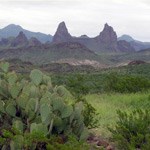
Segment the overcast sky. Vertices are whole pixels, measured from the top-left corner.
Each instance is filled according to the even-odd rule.
[[[33,31],[38,31],[49,34],[54,34],[58,25],[60,21],[65,21],[67,26],[70,33],[75,36],[79,36],[83,34],[87,34],[88,36],[93,37],[97,35],[102,31],[103,27],[106,22],[113,27],[117,34],[119,36],[123,34],[130,34],[133,38],[144,41],[150,41],[150,0],[0,0],[0,29],[9,24],[15,24],[20,25],[24,28]]]

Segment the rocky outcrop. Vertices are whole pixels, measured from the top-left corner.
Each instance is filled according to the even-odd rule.
[[[109,44],[115,43],[116,45],[117,41],[117,35],[113,28],[106,23],[103,30],[97,38],[101,41],[100,42],[104,43]]]
[[[96,40],[99,44],[100,48],[105,50],[112,51],[118,51],[117,42],[117,35],[113,28],[106,23],[102,32],[100,32],[99,36],[98,36],[95,38]]]
[[[41,46],[41,42],[36,38],[32,37],[29,41],[29,46]]]
[[[114,144],[113,146],[112,143],[110,143],[101,137],[96,136],[92,134],[90,134],[87,140],[88,143],[92,146],[97,148],[98,149],[111,150],[115,150]],[[92,147],[91,149],[93,149]]]
[[[102,52],[121,52],[119,51],[127,52],[134,51],[132,44],[126,41],[117,41],[117,35],[113,28],[106,23],[104,26],[104,28],[101,33],[97,36],[93,38],[88,37],[87,35],[83,35],[79,37],[74,37],[70,35],[66,26],[65,22],[61,22],[58,26],[57,30],[53,38],[53,42],[51,43],[48,42],[44,45],[55,44],[64,43],[64,42],[68,43],[72,42],[75,43],[79,43],[92,51],[97,53]],[[31,38],[29,41],[23,32],[21,31],[17,37],[12,40],[4,39],[0,42],[0,45],[8,47],[19,47],[36,46],[40,46],[41,44],[41,42],[36,38]]]
[[[20,32],[19,33],[19,34],[14,40],[11,44],[11,47],[18,47],[27,46],[28,44],[28,40],[24,33],[22,31]]]
[[[83,35],[79,37],[72,37],[68,31],[67,26],[66,28],[65,22],[61,22],[58,27],[56,32],[53,38],[53,43],[73,42],[76,42],[81,44],[85,46],[91,50],[95,52],[109,52],[126,51],[133,51],[134,49],[129,43],[125,41],[123,42],[117,41],[117,35],[113,28],[106,23],[102,32],[100,32],[100,34],[94,38],[90,38],[86,35]]]
[[[36,46],[41,46],[42,44],[37,38],[33,37],[28,40],[24,33],[21,31],[18,35],[17,37],[3,38],[2,38],[0,42],[0,46],[3,48],[17,48],[21,47]]]
[[[61,22],[59,25],[55,34],[52,41],[55,43],[67,42],[72,40],[72,37],[69,33],[67,28],[65,24],[65,22]]]
[[[140,60],[135,60],[130,62],[129,61],[128,65],[136,65],[145,64],[147,62]]]

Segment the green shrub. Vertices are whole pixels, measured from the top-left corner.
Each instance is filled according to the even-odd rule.
[[[84,106],[82,102],[76,102],[70,92],[62,86],[57,86],[53,87],[50,77],[45,75],[40,71],[35,69],[36,70],[31,71],[30,78],[29,80],[25,79],[19,79],[15,72],[8,72],[9,64],[7,63],[1,63],[0,82],[0,136],[1,134],[0,143],[0,149],[7,147],[11,147],[11,149],[22,149],[27,147],[30,149],[35,149],[39,146],[43,143],[48,144],[49,138],[53,135],[59,136],[60,135],[68,135],[73,134],[77,140],[83,140],[87,138],[88,133],[85,127],[84,122],[83,110]],[[31,139],[28,141],[25,139]]]
[[[87,143],[83,143],[83,141],[77,141],[75,137],[74,136],[70,136],[69,135],[68,140],[65,144],[63,144],[60,142],[62,141],[58,142],[58,138],[54,137],[54,138],[50,140],[54,142],[52,144],[48,144],[46,147],[47,150],[89,150],[90,148],[88,144]]]
[[[95,128],[99,126],[99,121],[100,117],[95,108],[85,100],[83,100],[84,105],[83,114],[84,118],[84,122],[85,126],[89,129]]]
[[[85,95],[89,93],[98,93],[102,92],[104,87],[103,82],[104,84],[104,79],[105,75],[99,74],[94,74],[91,73],[87,74],[72,74],[58,75],[54,75],[52,76],[53,80],[53,83],[56,85],[62,84],[65,85],[65,86],[74,96],[79,95]]]
[[[106,76],[105,83],[105,89],[106,91],[110,91],[124,93],[133,93],[141,91],[148,91],[146,90],[150,89],[150,80],[141,76],[142,77],[130,75],[120,75],[116,73],[110,73],[110,74]]]
[[[113,139],[117,144],[119,149],[126,150],[136,150],[134,149],[149,150],[150,148],[150,110],[148,110],[136,109],[129,114],[126,112],[117,111],[119,119],[114,129],[110,128],[108,129],[111,131]]]

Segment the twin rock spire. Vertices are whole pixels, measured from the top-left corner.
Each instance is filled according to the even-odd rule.
[[[57,30],[53,38],[53,42],[56,43],[64,42],[73,40],[73,38],[68,31],[67,27],[66,26],[65,22],[61,22],[58,26]],[[109,43],[115,41],[117,41],[117,37],[116,33],[111,26],[110,26],[106,23],[103,30],[96,38],[104,42],[108,42]]]
[[[104,28],[101,33],[97,36],[93,38],[90,38],[85,35],[78,37],[71,36],[71,34],[69,33],[67,28],[65,22],[61,22],[59,25],[55,34],[53,37],[52,43],[57,43],[70,42],[74,42],[79,43],[91,50],[95,52],[101,52],[99,51],[107,52],[126,51],[130,51],[134,50],[134,49],[129,42],[123,41],[117,41],[117,35],[113,28],[106,23],[104,26]],[[0,41],[0,45],[5,45],[5,43],[9,43],[6,45],[13,47],[32,46],[41,46],[41,42],[39,41],[35,38],[27,39],[27,38],[23,32],[21,31],[17,37],[12,39],[13,40],[7,39],[3,39]]]
[[[103,51],[110,51],[108,52],[117,51],[133,51],[134,49],[128,42],[124,41],[117,41],[117,35],[113,28],[106,23],[102,31],[99,35],[93,38],[88,38],[86,35],[86,38],[80,37],[74,37],[70,35],[66,26],[65,22],[61,22],[59,25],[55,34],[52,41],[54,43],[71,42],[77,42],[84,45],[88,48],[96,52]]]

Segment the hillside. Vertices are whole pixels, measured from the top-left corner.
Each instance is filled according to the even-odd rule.
[[[134,47],[135,50],[138,51],[145,49],[150,48],[150,42],[144,42],[133,39],[131,36],[127,35],[123,35],[120,37],[118,37],[118,41],[123,40],[124,40],[130,43],[131,46]]]
[[[0,59],[18,59],[40,65],[42,64],[57,63],[61,64],[80,65],[89,65],[93,66],[97,68],[104,68],[118,66],[122,66],[126,65],[130,62],[135,60],[139,60],[147,62],[150,62],[150,51],[149,49],[140,51],[139,52],[125,53],[120,52],[116,53],[106,53],[96,54],[81,44],[74,42],[67,42],[69,43],[63,42],[65,43],[53,44],[49,44],[37,46],[31,46],[19,48],[13,48],[5,49],[0,51]]]
[[[73,58],[79,60],[92,60],[99,61],[100,63],[99,56],[81,44],[77,43],[73,42],[75,43],[68,42],[70,43],[63,43],[50,45],[32,46],[19,48],[13,49],[13,48],[2,50],[0,52],[0,59],[20,59],[24,61],[28,61],[33,63],[36,64],[45,64],[63,59],[69,58],[69,59]]]
[[[7,26],[2,29],[0,29],[0,39],[3,38],[16,37],[19,33],[20,32],[22,31],[27,37],[29,39],[33,37],[37,38],[37,39],[43,43],[48,42],[46,41],[50,41],[52,40],[52,36],[50,35],[48,35],[43,33],[37,32],[33,32],[22,28],[21,26],[13,24],[11,24]]]
[[[138,60],[150,62],[150,49],[135,51],[135,50],[130,42],[135,42],[133,38],[127,35],[123,36],[120,40],[117,39],[117,35],[113,28],[107,24],[105,24],[103,29],[97,37],[91,38],[85,35],[79,37],[75,37],[70,34],[66,26],[65,22],[61,22],[59,25],[51,43],[47,42],[44,44],[35,37],[28,38],[24,32],[20,31],[16,37],[2,38],[0,42],[0,59],[18,59],[40,65],[43,64],[55,63],[62,64],[67,64],[76,66],[79,65],[88,65],[92,66],[96,68],[104,68],[118,66],[123,66],[127,64],[131,61]],[[17,31],[22,28],[19,26],[15,26]],[[9,29],[11,26],[9,26],[5,29]],[[16,31],[11,29],[13,33]]]
[[[136,60],[141,60],[149,63],[150,61],[150,49],[145,49],[147,50],[143,50],[132,53],[121,54],[116,56],[114,56],[114,59],[119,63],[117,64],[122,63],[124,62],[125,63],[130,63],[128,62]]]

